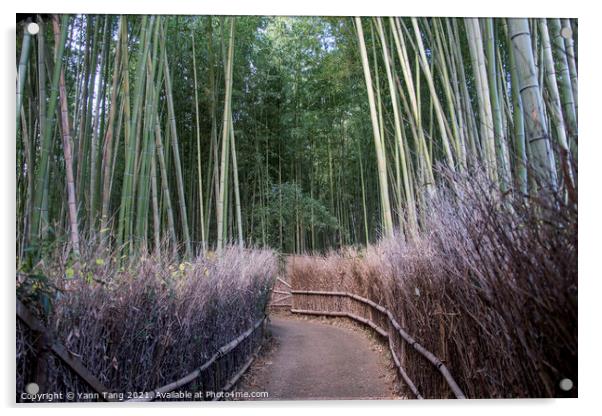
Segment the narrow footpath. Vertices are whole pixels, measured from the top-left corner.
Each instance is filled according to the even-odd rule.
[[[268,400],[345,399],[396,399],[392,384],[388,377],[390,373],[383,353],[375,349],[371,342],[359,332],[309,320],[296,319],[292,317],[272,317],[270,327],[273,338],[273,347],[265,356],[255,362],[249,374],[236,389],[237,391],[260,392],[268,392]]]

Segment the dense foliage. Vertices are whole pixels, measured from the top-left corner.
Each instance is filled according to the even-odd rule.
[[[68,238],[76,254],[81,240],[106,250],[113,245],[125,251],[156,250],[165,237],[186,257],[204,248],[219,248],[228,242],[272,246],[289,253],[373,242],[396,227],[410,235],[422,226],[425,197],[433,191],[438,161],[459,172],[474,164],[484,164],[502,190],[523,196],[536,190],[537,178],[528,171],[543,173],[560,192],[570,192],[576,179],[577,22],[566,19],[500,19],[257,17],[64,15],[40,20],[40,31],[35,37],[20,28],[17,43],[19,65],[17,135],[17,220],[19,261],[39,259],[50,238]]]

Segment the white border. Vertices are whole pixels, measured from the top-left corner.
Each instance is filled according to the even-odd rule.
[[[375,412],[379,414],[409,414],[505,415],[526,412],[565,416],[583,412],[590,413],[601,406],[596,399],[601,395],[599,347],[601,343],[599,318],[602,274],[599,262],[601,201],[600,192],[600,165],[602,134],[600,71],[602,67],[600,41],[600,12],[593,6],[585,6],[586,2],[507,0],[495,2],[459,0],[441,1],[370,0],[362,2],[355,0],[304,0],[297,2],[258,0],[205,1],[201,0],[103,0],[91,2],[60,0],[31,0],[25,1],[3,0],[1,17],[3,25],[2,59],[2,92],[0,102],[3,132],[0,151],[2,178],[0,192],[5,201],[0,205],[3,220],[2,247],[2,308],[3,328],[0,346],[5,363],[0,380],[0,398],[11,414],[15,412],[14,401],[14,267],[15,165],[14,146],[15,12],[31,12],[189,14],[322,15],[479,16],[579,17],[579,84],[580,88],[579,113],[581,140],[579,147],[580,182],[579,297],[580,334],[579,339],[579,400],[482,400],[459,403],[454,401],[404,402],[321,402],[225,403],[192,407],[189,403],[170,406],[152,404],[141,409],[128,406],[114,408],[98,405],[84,407],[80,405],[53,407],[17,408],[21,412],[36,414],[102,414],[111,413],[161,415],[172,412],[235,414],[290,415],[341,411],[351,415]]]

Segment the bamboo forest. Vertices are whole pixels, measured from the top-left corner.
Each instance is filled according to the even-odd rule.
[[[286,324],[310,336],[319,314],[325,321],[345,319],[377,332],[392,374],[387,393],[371,392],[370,398],[501,398],[577,397],[578,19],[554,18],[337,17],[31,14],[16,22],[16,191],[17,401],[208,400],[210,392],[244,392],[251,378],[274,399],[323,398],[333,385],[332,398],[367,397],[346,388],[344,377],[326,379],[318,395],[302,396],[318,384],[299,351],[295,378],[307,379],[308,389],[270,390],[280,373],[277,356],[287,348]],[[264,354],[274,354],[274,371],[265,375],[251,362]],[[163,396],[176,390],[204,393],[197,396]],[[363,383],[377,390],[378,384],[366,371]],[[276,347],[258,350],[276,336]]]

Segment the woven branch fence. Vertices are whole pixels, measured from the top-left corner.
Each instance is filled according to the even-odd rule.
[[[417,352],[416,359],[425,360],[439,372],[448,387],[456,398],[461,399],[467,398],[443,362],[420,344],[416,340],[403,330],[390,311],[382,306],[370,300],[348,292],[297,290],[292,290],[293,297],[291,312],[301,314],[347,317],[367,325],[384,337],[388,339],[389,349],[400,375],[417,399],[423,399],[424,395],[415,384],[403,368],[402,363],[409,349]]]
[[[218,393],[230,390],[249,367],[261,348],[266,332],[267,316],[263,316],[251,327],[234,339],[217,350],[210,358],[189,374],[173,382],[147,392],[113,392],[107,388],[86,368],[78,357],[67,350],[29,310],[24,304],[17,300],[17,331],[22,331],[35,347],[21,357],[17,357],[17,401],[23,401],[19,394],[24,391],[25,383],[33,380],[40,385],[40,393],[49,392],[60,394],[65,398],[67,392],[75,394],[75,398],[88,397],[82,401],[92,400],[87,395],[94,392],[100,401],[124,401],[145,402],[163,399],[167,393],[186,387],[186,391],[198,393],[191,398],[182,398],[182,400],[218,400],[223,396]],[[51,373],[55,376],[49,381],[46,376]],[[28,375],[32,380],[27,380]]]
[[[279,277],[277,277],[272,290],[270,298],[269,305],[270,310],[276,310],[284,308],[286,309],[290,309],[292,305],[292,296],[291,291],[292,287],[290,283],[286,281]]]

